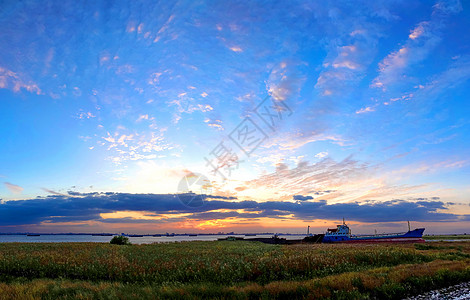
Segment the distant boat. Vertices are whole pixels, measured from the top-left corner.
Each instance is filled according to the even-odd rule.
[[[338,228],[328,229],[324,236],[322,240],[323,243],[367,243],[390,242],[414,242],[412,243],[421,242],[425,242],[422,238],[423,233],[426,228],[420,228],[412,230],[409,228],[408,232],[402,233],[398,233],[367,235],[352,235],[350,229],[343,220],[343,225],[337,225]]]
[[[222,238],[218,238],[218,241],[231,241],[244,240],[244,238],[243,237],[227,236],[229,237]]]
[[[40,234],[27,234],[27,236],[40,236]]]

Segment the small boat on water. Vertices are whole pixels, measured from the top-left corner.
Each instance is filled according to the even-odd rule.
[[[328,228],[322,240],[323,243],[364,243],[395,242],[404,243],[409,242],[414,243],[425,242],[422,238],[423,233],[426,228],[419,228],[412,230],[410,228],[409,221],[408,224],[409,229],[408,232],[401,233],[397,233],[368,235],[353,235],[348,225],[346,225],[343,218],[343,224],[337,226],[337,228],[329,229]]]

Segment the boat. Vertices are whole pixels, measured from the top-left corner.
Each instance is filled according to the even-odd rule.
[[[218,241],[233,241],[244,240],[244,238],[243,237],[229,236],[228,237],[222,238],[218,238]]]
[[[348,225],[347,226],[343,218],[343,224],[339,225],[335,228],[331,229],[329,227],[322,240],[323,243],[375,243],[386,242],[391,243],[395,242],[404,243],[417,243],[424,242],[424,238],[423,240],[422,237],[425,228],[419,228],[412,230],[411,229],[408,221],[408,232],[398,233],[383,234],[367,235],[353,235]]]

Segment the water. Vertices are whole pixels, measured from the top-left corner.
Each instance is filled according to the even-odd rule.
[[[73,235],[43,235],[37,236],[15,235],[0,235],[0,243],[9,242],[32,242],[41,243],[84,242],[108,243],[112,238],[112,236]],[[157,237],[150,236],[136,237],[129,237],[130,242],[133,244],[144,244],[159,243],[172,242],[195,241],[214,241],[220,238],[225,238],[229,235],[200,235],[196,236],[177,236],[169,237],[165,236]],[[231,235],[230,236],[242,237],[246,239],[255,238],[269,238],[273,235],[259,235],[255,236]],[[280,237],[290,240],[295,239],[303,239],[306,235],[281,235]]]
[[[437,300],[470,300],[470,282],[465,282],[467,283],[463,283],[445,288],[438,290],[434,290],[414,297],[406,298],[406,300],[426,300],[430,299]]]

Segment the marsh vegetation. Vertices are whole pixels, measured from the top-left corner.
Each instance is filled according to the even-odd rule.
[[[55,299],[59,298],[102,299],[125,298],[199,298],[204,297],[236,299],[259,298],[307,298],[358,299],[369,298],[394,299],[470,280],[470,242],[435,242],[428,244],[358,245],[326,245],[322,244],[270,245],[254,242],[224,241],[220,242],[193,242],[124,246],[109,244],[85,243],[0,243],[0,298],[38,298]]]

